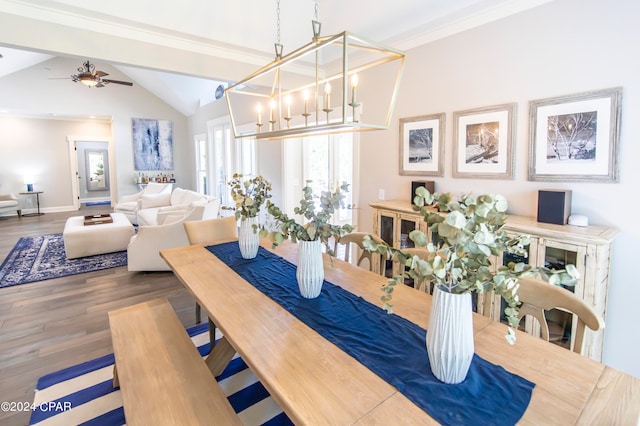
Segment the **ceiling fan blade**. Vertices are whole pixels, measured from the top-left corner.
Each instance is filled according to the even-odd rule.
[[[104,87],[106,86],[102,83],[98,83],[98,84],[93,87],[95,87],[99,88],[100,87]]]
[[[103,77],[108,75],[110,75],[102,71],[96,71],[94,74],[94,76],[99,77]]]
[[[105,83],[111,83],[124,85],[128,86],[132,86],[134,84],[130,82],[120,81],[116,80],[102,79],[102,82]]]

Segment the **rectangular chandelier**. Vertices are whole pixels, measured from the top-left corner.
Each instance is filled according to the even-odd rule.
[[[235,138],[252,137],[258,139],[279,139],[311,135],[388,129],[397,95],[404,66],[405,53],[345,31],[336,35],[325,37],[316,37],[308,44],[284,56],[277,52],[275,60],[225,90],[227,103]]]

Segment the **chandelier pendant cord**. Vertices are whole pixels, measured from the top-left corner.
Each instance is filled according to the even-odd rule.
[[[283,53],[283,46],[281,43],[281,31],[280,8],[280,0],[276,0],[276,43],[274,44],[276,60],[277,61],[281,60]],[[279,68],[275,73],[271,92],[272,104],[271,108],[273,111],[273,99],[277,90],[277,95],[280,100],[281,96],[281,73]],[[269,130],[271,131],[275,130],[276,121],[271,118],[269,121]],[[278,102],[278,117],[282,117],[282,109],[281,102]],[[278,119],[278,128],[281,129],[280,119]]]
[[[276,12],[277,17],[276,21],[277,27],[277,31],[276,38],[277,36],[277,41],[275,44],[276,59],[282,59],[283,47],[281,43],[281,32],[280,9],[280,0],[276,0],[277,5]]]
[[[319,123],[319,111],[320,113],[319,103],[320,97],[318,96],[319,84],[319,52],[317,49],[315,52],[315,89],[314,93],[315,111],[315,124]],[[312,22],[313,40],[317,43],[320,36],[321,24],[319,21],[319,7],[318,0],[315,0],[314,5],[314,18]]]

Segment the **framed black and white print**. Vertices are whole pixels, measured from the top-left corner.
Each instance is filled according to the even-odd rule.
[[[529,181],[573,181],[618,182],[618,140],[622,89],[620,87],[552,98],[530,101],[530,112]]]
[[[400,119],[400,133],[399,137],[400,147],[400,175],[429,176],[443,176],[444,152],[444,135],[445,113],[434,114]]]
[[[454,112],[454,157],[453,178],[513,179],[515,119],[516,107],[515,103],[499,105],[463,111]]]

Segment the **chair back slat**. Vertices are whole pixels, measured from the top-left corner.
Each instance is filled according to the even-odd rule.
[[[369,270],[384,276],[384,267],[385,263],[382,256],[371,252],[365,249],[363,243],[364,237],[368,235],[379,244],[383,242],[380,238],[365,232],[352,232],[345,235],[335,242],[334,249],[334,253],[338,253],[338,245],[345,245],[345,257],[342,259],[348,262],[350,256],[351,244],[356,244],[359,248],[361,253],[356,263],[357,267],[361,265],[366,258],[368,261]],[[380,260],[379,263],[380,267],[380,271],[373,271],[373,256],[378,256]]]
[[[237,222],[234,216],[229,216],[227,217],[184,222],[184,226],[190,245],[196,244],[209,243],[218,240],[238,238]]]
[[[577,316],[577,325],[574,331],[575,340],[573,351],[582,354],[585,326],[594,331],[598,331],[604,327],[604,322],[592,308],[571,292],[561,287],[553,285],[538,279],[526,277],[519,280],[518,296],[522,304],[519,314],[520,319],[527,315],[532,315],[541,323],[541,339],[549,340],[548,325],[543,311],[559,308],[568,311]]]

